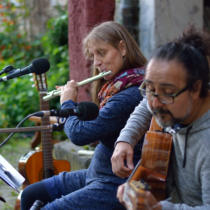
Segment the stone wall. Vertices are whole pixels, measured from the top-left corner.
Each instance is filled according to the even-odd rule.
[[[71,171],[87,168],[88,168],[89,165],[93,154],[93,151],[86,150],[85,151],[83,147],[77,146],[73,144],[70,140],[66,140],[66,141],[58,143],[54,145],[54,154],[56,159],[61,160],[65,160],[69,161],[71,167]],[[86,154],[85,152],[86,151]]]
[[[115,7],[115,0],[108,0],[104,1],[100,0],[69,0],[68,8],[69,14],[69,47],[70,69],[70,77],[76,81],[81,81],[91,76],[91,70],[90,65],[85,59],[82,50],[82,40],[93,26],[104,21],[113,20]],[[90,88],[89,84],[79,88],[78,101],[90,100]]]
[[[140,0],[140,19],[139,23],[140,35],[140,46],[142,51],[148,59],[151,53],[156,47],[173,39],[181,34],[189,25],[193,24],[196,28],[201,29],[203,28],[203,0],[175,0],[177,1],[171,0]]]

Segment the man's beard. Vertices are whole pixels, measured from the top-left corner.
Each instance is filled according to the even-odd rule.
[[[156,121],[160,127],[164,128],[169,127],[173,127],[173,125],[181,123],[186,119],[188,118],[190,114],[191,108],[189,108],[187,114],[182,118],[175,118],[171,112],[167,110],[161,109],[163,108],[151,109],[151,108],[147,102],[147,107],[148,109],[154,117],[155,117]]]

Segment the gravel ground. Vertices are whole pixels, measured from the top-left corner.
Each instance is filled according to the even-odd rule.
[[[30,151],[30,139],[29,139],[24,136],[20,136],[19,138],[17,137],[12,138],[7,144],[3,145],[0,149],[0,154],[14,167],[18,170],[18,162],[21,156]],[[0,202],[0,209],[3,210],[14,210],[14,208],[18,194],[15,190],[6,184],[6,183],[1,180],[0,181],[0,196],[4,198],[6,200],[6,204],[1,201]]]
[[[0,209],[3,210],[9,210],[14,209],[15,204],[18,193],[15,191],[13,189],[3,182],[1,182],[0,185],[0,191],[1,197],[3,197],[6,201],[6,203],[4,203],[0,201]]]

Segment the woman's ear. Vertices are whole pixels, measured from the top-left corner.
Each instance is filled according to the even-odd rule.
[[[119,46],[118,46],[122,56],[123,58],[126,54],[126,46],[124,41],[122,40],[119,42]]]

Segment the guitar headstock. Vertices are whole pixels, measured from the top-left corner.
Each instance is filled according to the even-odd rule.
[[[40,74],[35,74],[34,72],[33,76],[35,84],[36,87],[39,93],[40,99],[40,110],[49,110],[49,103],[48,101],[44,101],[43,98],[47,93],[47,80],[46,73]]]
[[[37,74],[33,73],[33,77],[35,84],[36,87],[39,92],[46,91],[47,91],[47,82],[46,73],[41,74]]]

